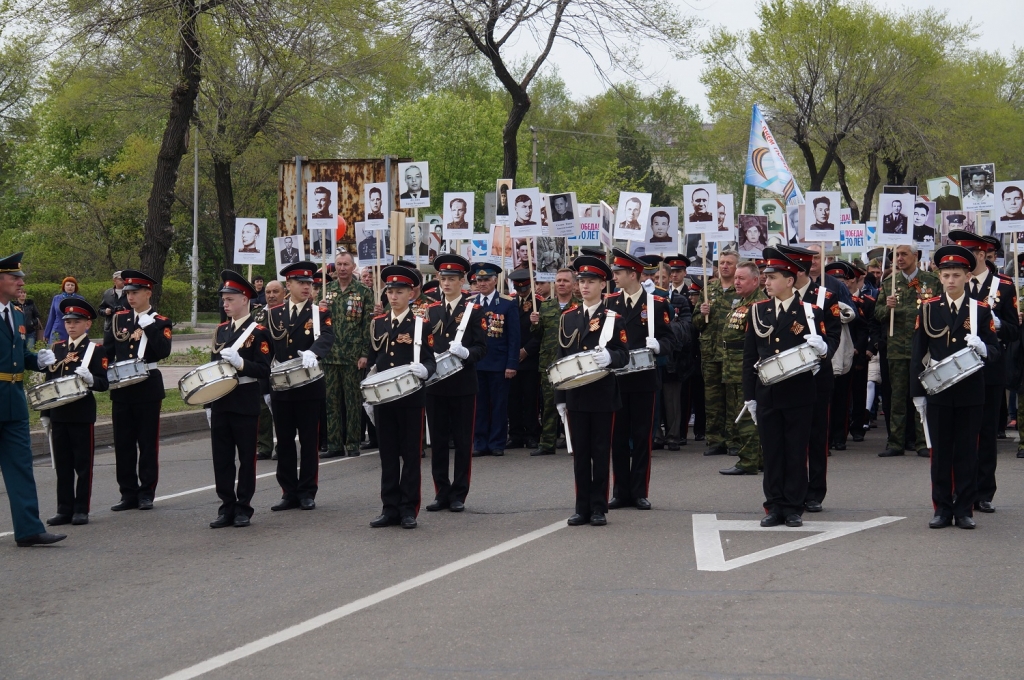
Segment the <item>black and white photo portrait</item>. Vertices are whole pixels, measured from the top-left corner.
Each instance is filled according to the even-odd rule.
[[[357,245],[357,257],[359,266],[379,264],[387,264],[389,260],[388,253],[390,249],[390,233],[386,230],[382,231],[367,229],[365,223],[357,222],[355,226]]]
[[[645,247],[645,254],[676,254],[679,250],[678,208],[674,206],[658,207],[651,206],[649,221],[644,243]]]
[[[914,208],[917,202],[915,194],[888,194],[882,193],[879,198],[879,226],[876,232],[877,245],[912,245],[914,240],[911,220]]]
[[[398,163],[399,195],[400,208],[425,208],[430,206],[429,177],[428,162]]]
[[[747,260],[762,258],[763,250],[768,244],[768,217],[764,215],[741,215],[739,216],[738,237],[738,252],[740,259]]]
[[[995,167],[993,163],[964,166],[960,167],[961,183],[963,190],[961,202],[963,210],[972,211],[990,211],[995,209],[994,183],[995,179]]]
[[[627,192],[620,192],[613,238],[632,241],[644,241],[645,237],[651,199],[651,194],[647,193]]]
[[[380,183],[368,183],[364,185],[364,221],[366,230],[383,230],[388,228],[388,216],[389,212],[388,197],[388,185],[385,181]]]
[[[936,204],[936,211],[940,212],[945,211],[958,210],[962,209],[959,184],[952,177],[938,177],[938,178],[927,179],[928,195]]]
[[[1015,181],[997,182],[995,186],[996,201],[992,216],[996,223],[996,233],[1010,233],[1024,229],[1024,180],[1013,180]]]
[[[935,227],[936,205],[932,202],[917,200],[914,205],[913,214],[913,239],[918,248],[929,250],[934,249],[935,237]]]
[[[736,240],[736,231],[735,227],[733,194],[718,194],[717,199],[715,213],[716,226],[713,232],[707,233],[707,240],[715,242],[731,242]]]
[[[235,238],[233,264],[251,264],[262,265],[266,262],[265,257],[267,230],[267,220],[262,218],[235,218]]]
[[[310,257],[313,259],[322,259],[325,255],[329,260],[333,258],[334,253],[333,242],[333,237],[336,231],[332,229],[326,229],[324,230],[310,230],[309,234],[310,242]]]
[[[711,236],[718,230],[717,215],[718,196],[716,184],[684,185],[684,230],[687,235],[694,234],[705,234]]]
[[[840,236],[839,229],[839,216],[841,205],[841,194],[837,192],[807,192],[805,199],[803,241],[838,241]]]
[[[304,260],[304,244],[301,236],[286,236],[274,238],[276,271],[278,271],[286,265],[296,263]],[[278,280],[285,280],[279,274]]]
[[[495,224],[508,224],[510,221],[510,209],[508,192],[513,188],[513,180],[509,179],[498,179],[496,185],[496,201]]]
[[[307,199],[306,212],[308,229],[337,228],[337,197],[338,191],[337,182],[308,182],[307,187]]]
[[[543,235],[541,220],[541,199],[539,189],[535,188],[527,188],[523,189],[510,189],[508,193],[509,198],[512,224],[511,234],[517,238]]]
[[[472,236],[473,228],[474,192],[444,192],[443,240],[468,239]]]

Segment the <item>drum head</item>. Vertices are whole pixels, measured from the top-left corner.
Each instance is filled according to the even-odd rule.
[[[555,389],[566,390],[572,389],[595,382],[608,375],[608,371],[604,369],[584,373],[562,383],[554,386]]]
[[[205,384],[192,390],[189,394],[183,396],[183,400],[190,405],[198,405],[207,404],[216,400],[232,392],[238,385],[237,379],[233,377],[225,377]]]

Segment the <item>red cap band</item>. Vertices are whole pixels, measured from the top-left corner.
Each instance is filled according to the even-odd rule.
[[[238,291],[243,294],[248,298],[250,298],[250,290],[245,287],[241,284],[232,280],[228,280],[223,283],[224,288],[230,288]]]
[[[87,317],[92,319],[92,314],[85,309],[80,307],[70,306],[65,308],[65,314],[71,313],[75,314],[79,314]]]
[[[386,278],[386,283],[403,283],[409,285],[410,287],[414,286],[413,280],[409,277],[404,276],[400,275],[391,275]]]
[[[126,285],[130,285],[141,286],[147,288],[152,288],[152,283],[146,279],[132,278],[127,278],[123,280]]]
[[[639,273],[643,271],[644,266],[628,259],[617,257],[613,259],[613,265],[630,269]]]
[[[579,274],[594,274],[598,276],[603,279],[605,278],[605,272],[601,269],[597,267],[589,265],[582,265],[577,270]]]
[[[464,273],[466,270],[462,265],[456,262],[445,262],[440,266],[440,271],[456,271],[462,273]]]
[[[293,270],[287,273],[287,277],[289,278],[308,277],[312,278],[315,274],[314,270],[302,269],[300,270]]]
[[[969,268],[970,264],[968,260],[960,255],[951,254],[945,256],[940,260],[940,264],[949,262],[953,262],[964,265],[964,266]]]
[[[996,246],[980,238],[964,238],[954,241],[955,244],[970,249],[976,249],[985,251],[994,250]]]

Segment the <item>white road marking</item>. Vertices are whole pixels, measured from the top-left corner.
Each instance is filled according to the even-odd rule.
[[[563,520],[528,533],[425,573],[270,635],[167,676],[160,680],[185,680],[194,678],[292,639],[416,588],[511,550],[566,527],[566,522]]]
[[[7,536],[13,535],[13,532],[4,532],[0,533],[0,538]]]
[[[695,556],[698,570],[707,571],[728,571],[792,551],[806,548],[819,543],[904,519],[903,517],[885,516],[862,522],[829,522],[813,521],[805,522],[802,527],[792,528],[782,525],[763,529],[758,520],[719,520],[715,514],[694,514],[692,518]],[[804,538],[729,560],[725,559],[720,535],[722,531],[822,532],[813,536]]]

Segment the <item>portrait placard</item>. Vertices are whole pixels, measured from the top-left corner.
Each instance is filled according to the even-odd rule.
[[[424,221],[416,222],[414,218],[407,218],[404,237],[403,258],[418,265],[429,263],[429,250],[433,231],[429,222]]]
[[[956,210],[952,211],[942,211],[940,214],[942,219],[940,232],[942,245],[949,245],[948,234],[950,230],[963,230],[972,233],[979,233],[979,227],[981,223],[981,213],[975,211]]]
[[[390,230],[368,230],[364,222],[356,222],[355,227],[358,266],[390,264],[393,260],[393,256],[389,254],[390,248]]]
[[[577,214],[577,204],[575,192],[564,193],[552,194],[547,197],[547,202],[550,206],[550,234],[556,237],[574,238],[579,232]]]
[[[614,238],[629,241],[644,241],[652,194],[647,193],[627,192],[619,192],[618,209],[615,221]]]
[[[443,240],[469,239],[473,232],[473,220],[475,199],[473,192],[444,192]]]
[[[881,215],[881,226],[876,235],[878,245],[913,245],[913,236],[908,215],[912,209],[916,197],[906,194],[883,194],[879,197],[879,215]]]
[[[364,185],[364,229],[368,231],[385,230],[389,228],[388,217],[389,213],[388,194],[388,183],[369,183]]]
[[[701,238],[701,234],[690,234],[686,236],[686,252],[684,253],[690,261],[690,265],[686,270],[687,274],[690,274],[702,276],[706,275],[710,276],[713,272],[713,243],[705,246]]]
[[[646,254],[662,254],[669,253],[674,254],[679,252],[678,208],[674,206],[667,207],[651,207],[650,215],[644,241]]]
[[[995,183],[995,206],[992,212],[992,218],[996,221],[996,233],[1010,233],[1024,229],[1024,180],[1015,180]]]
[[[235,217],[235,235],[233,251],[233,264],[265,265],[266,259],[267,220],[264,218],[249,218]]]
[[[718,226],[715,211],[718,202],[717,193],[717,188],[715,184],[698,184],[696,185],[684,185],[684,199],[685,209],[684,230],[686,235],[699,234],[711,235],[718,230]]]
[[[427,161],[418,162],[398,163],[399,193],[399,204],[401,209],[416,208],[425,208],[430,206],[429,177],[429,169]]]
[[[785,206],[781,201],[774,199],[758,199],[755,203],[755,214],[760,215],[765,215],[768,219],[768,232],[769,236],[777,234],[781,236],[783,234],[785,210]]]
[[[769,224],[767,215],[741,215],[739,217],[738,240],[738,253],[741,260],[761,259],[764,249],[768,244],[768,236]]]
[[[914,205],[913,214],[913,239],[916,247],[923,250],[931,250],[935,249],[936,233],[936,204],[932,201],[917,200]]]
[[[937,212],[962,209],[960,184],[958,177],[948,175],[943,177],[932,178],[927,180],[928,195],[929,199],[935,202]]]
[[[995,166],[991,162],[973,165],[961,166],[960,171],[962,193],[961,204],[963,210],[972,211],[991,211],[995,209],[995,197],[993,193],[995,178]]]
[[[323,229],[309,231],[309,246],[310,258],[316,261],[320,261],[326,256],[327,259],[333,261],[335,250],[336,230],[332,229]]]
[[[536,280],[545,281],[554,281],[556,272],[566,264],[565,255],[566,246],[564,237],[555,237],[545,236],[534,239],[534,261],[536,276]]]
[[[733,195],[729,194],[718,194],[715,212],[716,220],[716,230],[707,234],[707,240],[711,242],[731,242],[737,240],[734,213],[734,208]]]
[[[305,259],[304,250],[304,242],[301,236],[286,236],[274,238],[276,270],[279,272],[285,265],[297,263]],[[285,281],[284,277],[278,274],[278,280]]]
[[[492,262],[500,266],[504,264],[505,268],[508,268],[514,256],[514,245],[510,231],[511,225],[492,225],[491,230],[491,251]]]
[[[540,217],[540,210],[541,202],[539,188],[512,189],[508,191],[511,223],[511,233],[514,238],[521,238],[539,236],[543,235]]]
[[[600,203],[600,210],[601,228],[599,234],[599,241],[601,246],[611,249],[614,241],[612,229],[615,212],[611,206],[602,200]]]
[[[514,183],[512,179],[498,179],[496,183],[496,200],[495,223],[503,225],[511,223],[510,212],[510,204],[508,195],[508,191],[513,188]]]
[[[806,202],[805,206],[803,228],[802,232],[804,241],[811,242],[819,242],[823,241],[834,242],[839,241],[839,212],[841,208],[841,192],[820,192],[808,191],[805,197]]]
[[[308,182],[306,186],[307,190],[306,207],[307,229],[311,230],[318,229],[334,229],[338,227],[337,220],[338,188],[337,182]]]

